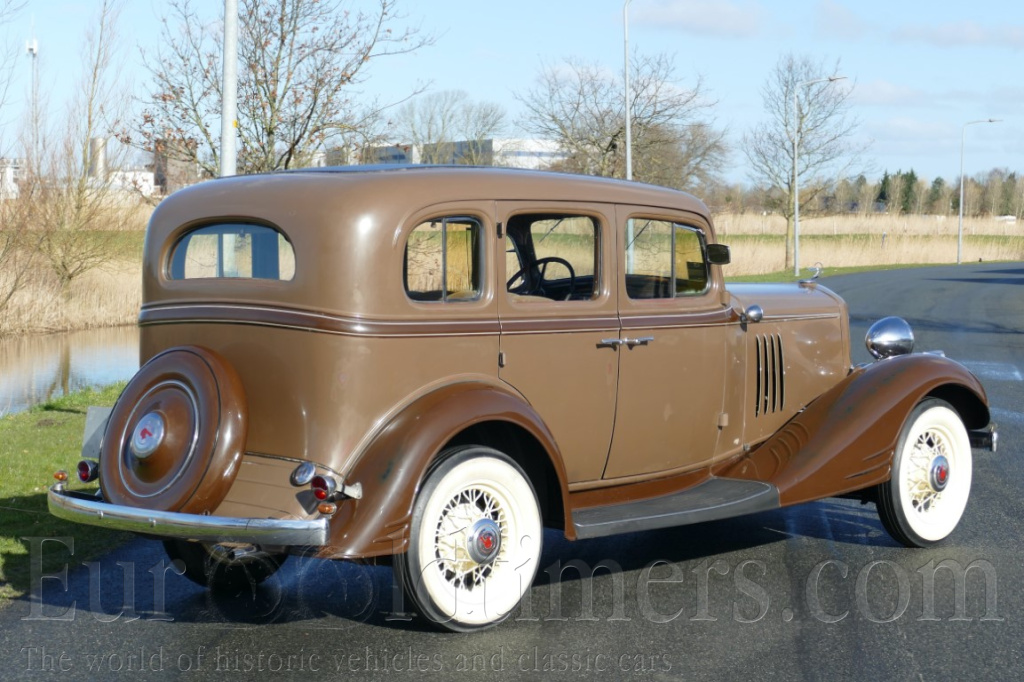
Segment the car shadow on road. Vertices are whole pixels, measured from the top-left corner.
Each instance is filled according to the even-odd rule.
[[[765,546],[796,538],[809,538],[849,544],[890,547],[897,546],[881,526],[873,504],[864,505],[850,500],[825,500],[793,507],[724,520],[575,542],[568,542],[558,534],[548,533],[542,563],[577,559],[591,565],[606,561],[613,561],[624,570],[638,570],[657,561],[676,563],[698,561],[719,555],[734,553],[755,555]]]
[[[425,619],[416,616],[396,583],[391,566],[292,557],[264,583],[233,593],[217,593],[205,589],[180,576],[167,558],[159,541],[139,538],[84,566],[70,565],[66,575],[60,569],[35,578],[28,593],[10,606],[15,612],[34,620],[85,620],[106,623],[135,620],[237,627],[297,623],[307,627],[341,630],[361,625],[411,633],[435,630]],[[873,505],[862,506],[849,500],[829,500],[722,521],[573,542],[567,541],[560,531],[546,530],[538,574],[532,588],[538,604],[548,605],[550,591],[564,584],[572,594],[574,584],[615,573],[632,576],[626,582],[636,582],[636,576],[653,565],[679,565],[684,572],[705,561],[728,555],[733,563],[749,558],[770,564],[780,559],[770,547],[793,540],[893,547],[897,546],[880,527]]]

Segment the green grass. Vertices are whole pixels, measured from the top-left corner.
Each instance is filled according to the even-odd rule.
[[[80,484],[74,476],[74,468],[80,457],[80,448],[87,407],[91,405],[112,405],[125,384],[119,384],[98,391],[86,390],[39,405],[26,412],[0,418],[0,606],[29,591],[31,574],[29,550],[31,537],[74,537],[73,557],[59,542],[46,543],[42,556],[43,574],[61,570],[66,565],[73,566],[102,554],[129,538],[130,534],[62,521],[48,514],[46,498],[47,488],[54,482],[53,473],[60,469],[68,471],[75,483],[69,487],[84,489],[96,486]]]

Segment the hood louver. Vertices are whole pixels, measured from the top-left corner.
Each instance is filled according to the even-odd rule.
[[[756,370],[755,383],[755,417],[776,413],[785,407],[785,370],[783,344],[781,334],[757,335],[755,339]]]

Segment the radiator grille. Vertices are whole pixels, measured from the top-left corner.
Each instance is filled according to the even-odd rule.
[[[756,367],[755,417],[775,413],[785,408],[785,374],[784,353],[781,335],[757,335],[755,341]]]

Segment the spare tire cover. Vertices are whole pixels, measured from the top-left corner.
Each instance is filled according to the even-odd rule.
[[[223,499],[237,474],[244,449],[247,430],[247,407],[243,386],[233,367],[215,351],[195,346],[182,346],[169,349],[153,357],[135,375],[117,400],[107,423],[100,456],[100,484],[105,499],[112,503],[159,510],[202,514],[212,512]]]

